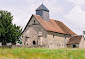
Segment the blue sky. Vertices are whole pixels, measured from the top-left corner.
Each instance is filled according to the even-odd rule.
[[[0,0],[0,9],[2,10],[6,10],[12,13],[13,17],[14,15],[13,23],[18,25],[22,27],[23,28],[24,28],[32,14],[35,14],[36,7],[37,9],[42,3],[43,1],[43,3],[50,11],[50,18],[53,19],[59,20],[63,22],[65,24],[72,30],[76,33],[80,35],[82,35],[82,31],[84,31],[85,29],[85,0]]]

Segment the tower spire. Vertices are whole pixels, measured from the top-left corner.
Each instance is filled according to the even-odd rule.
[[[42,3],[36,10],[36,11],[39,10],[44,10],[49,12],[49,11]]]
[[[42,3],[36,10],[36,14],[41,16],[43,20],[48,21],[49,21],[49,11]]]

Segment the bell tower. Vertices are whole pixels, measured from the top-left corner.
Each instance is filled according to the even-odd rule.
[[[48,21],[49,21],[49,11],[42,3],[36,10],[36,15],[40,15],[41,16],[43,20]]]

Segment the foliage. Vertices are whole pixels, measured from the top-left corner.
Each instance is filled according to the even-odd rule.
[[[85,31],[83,31],[83,34],[85,34]]]
[[[0,11],[0,41],[3,42],[3,41],[6,42],[12,42],[12,43],[16,42],[16,39],[17,41],[20,37],[22,32],[22,29],[20,29],[20,26],[16,26],[15,24],[12,24],[13,17],[10,12],[5,11],[1,10]]]
[[[1,49],[0,47],[0,58],[3,59],[85,59],[85,49],[53,49],[39,48],[20,48],[6,49]]]

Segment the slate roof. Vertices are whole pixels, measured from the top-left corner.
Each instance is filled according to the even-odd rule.
[[[82,36],[74,36],[70,38],[67,44],[67,45],[72,44],[79,44],[81,40]]]
[[[36,11],[43,10],[50,12],[49,11],[43,4],[39,6],[36,10]]]
[[[60,21],[51,19],[49,19],[50,21],[49,22],[42,19],[40,15],[32,15],[32,17],[30,18],[35,17],[36,19],[43,27],[44,28],[48,31],[56,32],[59,33],[72,35],[77,35],[72,31],[65,25]],[[30,19],[26,26],[24,30],[25,30],[30,21],[32,19]],[[24,32],[24,31],[23,30],[23,32]]]

